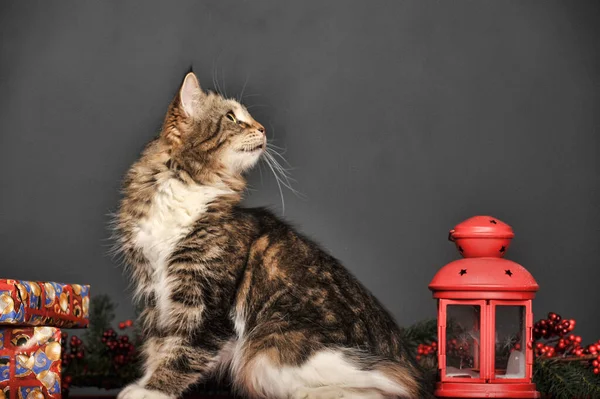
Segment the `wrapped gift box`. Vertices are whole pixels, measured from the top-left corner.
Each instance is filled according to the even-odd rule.
[[[0,399],[61,399],[61,334],[60,329],[53,327],[0,327]]]
[[[37,282],[18,280],[0,279],[0,325],[39,326],[48,326],[70,328],[79,328],[88,326],[89,298],[89,285],[67,284],[51,282]]]

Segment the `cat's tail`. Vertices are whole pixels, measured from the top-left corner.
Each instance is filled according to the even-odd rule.
[[[383,362],[376,368],[390,380],[394,382],[396,386],[402,387],[403,392],[388,392],[402,397],[414,399],[434,399],[433,392],[433,386],[432,379],[420,370],[411,364],[405,364],[402,362]]]

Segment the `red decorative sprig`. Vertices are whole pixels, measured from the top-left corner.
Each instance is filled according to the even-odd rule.
[[[135,354],[135,346],[131,343],[128,335],[126,334],[118,335],[113,329],[109,329],[103,332],[102,342],[105,344],[107,350],[110,354],[115,368],[117,369],[122,366],[131,362]],[[132,327],[134,323],[130,320],[119,323],[119,328],[122,330]]]
[[[74,334],[69,341],[69,336],[64,330],[61,334],[61,345],[62,349],[61,362],[63,369],[65,369],[74,362],[84,361],[85,356],[85,352],[83,343],[81,339]],[[65,375],[62,379],[61,388],[63,391],[68,392],[73,378],[69,375]]]
[[[424,357],[435,356],[437,353],[437,343],[438,342],[434,341],[429,344],[419,344],[417,348],[417,355],[415,359],[420,360]]]
[[[546,319],[541,319],[534,324],[533,334],[536,342],[535,347],[535,354],[540,357],[553,358],[563,361],[588,361],[593,370],[594,374],[600,374],[600,340],[594,343],[587,345],[582,345],[582,337],[572,333],[577,322],[573,319],[564,319],[556,313],[550,312]]]

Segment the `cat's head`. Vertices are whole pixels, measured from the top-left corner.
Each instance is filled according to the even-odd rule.
[[[173,161],[193,177],[200,178],[214,175],[235,177],[255,165],[266,147],[266,137],[264,127],[254,119],[243,105],[233,99],[229,99],[211,91],[202,90],[196,76],[190,72],[186,76],[177,95],[171,104],[167,113],[161,134],[161,138],[167,145]]]

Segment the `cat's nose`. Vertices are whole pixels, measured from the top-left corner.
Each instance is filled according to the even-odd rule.
[[[261,133],[265,134],[265,129],[262,125],[258,124],[257,123],[256,130],[259,131]]]

